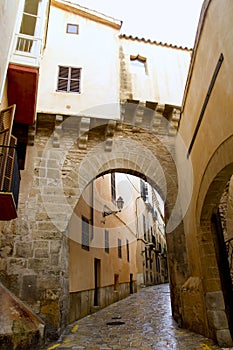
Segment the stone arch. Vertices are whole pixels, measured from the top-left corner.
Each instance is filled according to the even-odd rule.
[[[185,239],[182,224],[179,226],[184,211],[180,210],[180,187],[184,186],[183,194],[185,190],[186,171],[176,163],[175,150],[175,143],[178,137],[166,132],[167,126],[162,116],[162,126],[157,132],[150,129],[128,124],[121,121],[117,122],[113,133],[109,131],[108,126],[111,120],[93,121],[94,125],[91,129],[85,127],[80,135],[82,123],[78,118],[73,118],[68,125],[61,125],[56,120],[55,131],[53,120],[46,117],[46,125],[40,124],[36,136],[35,148],[32,150],[35,161],[32,166],[33,184],[27,199],[20,207],[21,216],[17,220],[17,230],[22,233],[19,240],[15,244],[14,257],[19,257],[23,265],[28,267],[26,272],[31,274],[35,280],[36,289],[43,291],[38,298],[35,293],[34,299],[39,303],[39,313],[45,319],[48,333],[55,338],[66,323],[69,298],[69,290],[68,286],[69,274],[68,258],[69,254],[67,234],[69,220],[85,186],[93,179],[103,173],[117,169],[140,175],[150,182],[158,189],[166,204],[165,210],[167,219],[174,212],[170,227],[168,250],[170,269],[179,270],[179,281],[176,281],[175,273],[171,273],[170,283],[177,287],[177,292],[171,297],[178,315],[180,310],[179,287],[187,277],[187,269],[185,245]],[[24,283],[17,293],[25,296],[26,302],[28,290],[26,277]],[[26,268],[18,272],[17,278],[24,276]],[[11,258],[11,269],[19,262]],[[24,246],[28,243],[28,255],[24,255]],[[183,155],[188,152],[183,145]],[[27,223],[27,235],[25,235],[25,223]],[[106,141],[112,146],[106,148]],[[106,132],[109,138],[106,140]]]
[[[232,295],[230,276],[226,271],[228,269],[227,258],[225,255],[223,238],[219,230],[218,206],[223,192],[226,185],[233,173],[233,156],[232,152],[233,142],[233,137],[229,136],[215,151],[206,168],[202,181],[197,202],[197,216],[198,244],[200,251],[200,257],[203,282],[203,287],[205,295],[205,304],[210,336],[216,339],[220,346],[232,346],[232,330],[233,310],[231,309],[229,299]]]
[[[77,146],[77,135],[70,137],[70,142],[64,141],[67,144],[62,148],[62,139],[60,148],[49,148],[43,153],[47,163],[52,160],[56,162],[56,180],[52,172],[50,179],[47,172],[47,185],[44,184],[44,177],[40,175],[43,202],[47,212],[50,217],[54,209],[47,201],[47,194],[54,186],[59,195],[63,200],[62,214],[66,213],[66,217],[64,221],[53,219],[52,220],[62,233],[66,230],[66,225],[78,200],[85,187],[94,179],[104,172],[110,172],[116,169],[121,169],[121,171],[140,174],[158,190],[165,203],[167,218],[171,219],[167,226],[170,233],[182,219],[182,212],[180,208],[180,204],[179,187],[184,186],[181,177],[181,171],[176,163],[175,152],[175,138],[167,135],[159,136],[152,133],[145,129],[138,128],[137,132],[130,130],[128,125],[121,125],[120,129],[115,131],[113,139],[113,144],[110,153],[104,150],[105,144],[105,140],[98,135],[103,135],[106,122],[104,122],[101,129],[100,127],[89,130],[90,145],[84,150],[80,151]],[[71,164],[68,170],[67,163],[69,163],[69,158]]]

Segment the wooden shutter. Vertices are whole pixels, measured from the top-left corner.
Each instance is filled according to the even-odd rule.
[[[69,67],[67,67],[59,66],[59,71],[58,82],[58,86],[57,90],[60,91],[66,91],[67,93],[68,89],[69,73]]]
[[[71,68],[71,74],[70,87],[70,91],[73,92],[80,92],[80,81],[81,69],[79,68]]]

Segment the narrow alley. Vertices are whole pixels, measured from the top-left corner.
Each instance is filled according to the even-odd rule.
[[[203,350],[222,349],[213,343],[213,341],[195,333],[179,328],[172,318],[171,314],[169,284],[160,285],[148,287],[130,296],[78,321],[67,327],[65,331],[58,342],[48,345],[42,349],[50,350],[54,349],[63,350],[67,349],[78,350],[88,349],[89,350],[102,350],[113,349],[117,350],[126,349],[138,349],[143,350],[155,349],[163,350],[167,349],[192,350]]]

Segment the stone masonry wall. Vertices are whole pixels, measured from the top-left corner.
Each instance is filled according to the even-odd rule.
[[[66,124],[61,116],[39,115],[37,123],[34,145],[28,147],[27,171],[30,182],[23,171],[22,176],[18,214],[18,218],[10,222],[2,223],[1,228],[0,270],[2,282],[15,294],[28,304],[45,322],[46,326],[45,331],[48,339],[56,339],[69,319],[69,259],[67,229],[70,217],[85,186],[97,176],[113,169],[123,171],[140,176],[148,180],[157,188],[167,204],[167,215],[170,216],[178,193],[176,165],[174,161],[174,137],[167,133],[159,135],[150,131],[155,129],[155,123],[151,124],[151,130],[141,128],[137,126],[118,123],[112,133],[109,127],[109,121],[93,121],[89,128],[85,127],[86,119],[72,119]],[[172,247],[169,260],[176,266],[177,255],[184,260],[183,266],[186,270],[184,242],[182,238],[178,254]],[[175,271],[173,267],[170,271],[170,279],[176,284]],[[158,120],[158,114],[154,120]]]

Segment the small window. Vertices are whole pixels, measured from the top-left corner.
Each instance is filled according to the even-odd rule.
[[[112,202],[115,203],[116,201],[116,178],[115,173],[111,173],[111,194]]]
[[[77,68],[60,66],[59,65],[58,82],[57,91],[71,92],[75,92],[80,93],[80,88],[81,72],[81,68]]]
[[[109,253],[109,231],[107,230],[105,230],[105,252],[108,253]]]
[[[66,32],[72,34],[79,34],[79,25],[75,24],[67,24],[67,27]]]
[[[146,219],[144,214],[142,215],[143,221],[143,227],[144,239],[147,240],[147,234],[146,236],[147,231],[146,226]]]
[[[146,58],[139,55],[135,56],[131,55],[130,58],[130,67],[131,73],[140,74],[140,73],[147,74],[147,69]]]
[[[130,261],[129,248],[129,242],[127,238],[126,240],[126,245],[127,259],[128,263]]]
[[[141,179],[140,182],[141,192],[141,196],[145,202],[148,200],[148,183],[147,183]]]
[[[82,248],[89,251],[89,244],[90,240],[89,233],[89,220],[83,216],[82,217]]]
[[[118,258],[122,258],[122,246],[121,241],[122,240],[118,239]]]

